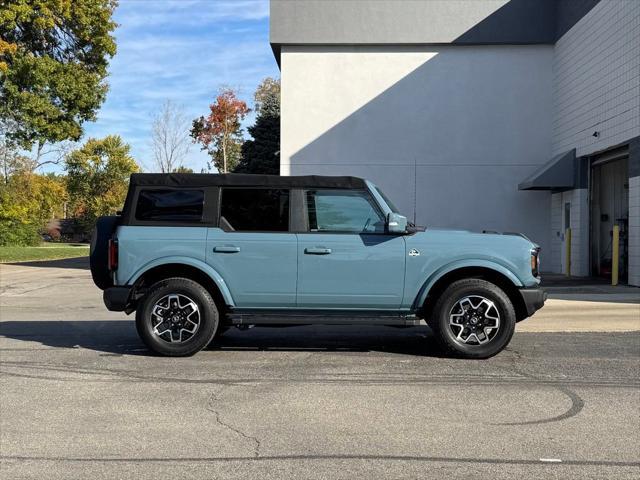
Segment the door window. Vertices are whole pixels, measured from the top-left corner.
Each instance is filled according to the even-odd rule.
[[[314,190],[306,192],[306,200],[309,228],[310,232],[342,232],[365,233],[384,233],[385,225],[383,217],[367,192],[348,190]]]
[[[224,188],[222,191],[220,224],[224,229],[234,231],[288,231],[289,217],[289,191],[280,189],[238,188]]]

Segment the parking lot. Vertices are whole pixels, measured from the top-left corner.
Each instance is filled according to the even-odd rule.
[[[1,478],[10,478],[274,478],[638,478],[640,472],[640,297],[637,289],[620,288],[617,293],[557,292],[540,313],[519,325],[509,349],[488,361],[473,361],[442,358],[427,327],[404,329],[377,327],[298,327],[228,331],[218,342],[192,358],[172,359],[150,356],[137,337],[132,317],[105,311],[100,292],[92,285],[85,259],[17,265],[0,265],[0,434]]]

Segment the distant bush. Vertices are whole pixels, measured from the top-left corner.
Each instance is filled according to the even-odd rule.
[[[36,246],[40,244],[42,240],[39,234],[40,226],[9,219],[0,219],[0,246]]]
[[[48,176],[29,173],[16,173],[10,177],[8,181],[0,186],[0,246],[21,246],[38,245],[42,240],[40,234],[46,231],[45,226],[48,220],[55,216],[60,214],[61,206],[67,197],[62,180],[54,176]]]

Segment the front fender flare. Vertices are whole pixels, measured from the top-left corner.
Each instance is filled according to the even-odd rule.
[[[462,260],[453,262],[443,266],[430,275],[424,283],[419,292],[416,298],[414,306],[416,308],[424,304],[429,292],[436,282],[449,273],[459,269],[471,267],[490,269],[499,273],[507,278],[517,287],[524,287],[523,283],[513,271],[501,264],[488,260],[483,260],[479,259],[475,260]]]
[[[130,277],[126,283],[128,285],[132,285],[146,272],[153,268],[169,264],[184,264],[196,268],[200,270],[211,278],[218,288],[226,304],[230,306],[234,307],[235,303],[228,287],[221,275],[209,265],[203,261],[188,257],[174,256],[169,256],[156,259],[142,266]]]

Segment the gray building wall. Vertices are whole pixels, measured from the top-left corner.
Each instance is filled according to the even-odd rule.
[[[351,174],[370,178],[390,193],[410,216],[415,209],[419,223],[450,227],[523,231],[539,242],[548,254],[545,270],[563,271],[563,204],[571,201],[572,272],[581,276],[589,273],[589,196],[587,188],[558,194],[516,191],[519,182],[554,155],[574,148],[584,157],[637,138],[640,133],[640,1],[624,0],[376,0],[271,0],[271,43],[282,70],[282,174]],[[629,282],[640,285],[640,203],[640,159],[631,146],[629,193]]]
[[[417,223],[428,226],[480,230],[521,231],[537,241],[548,252],[550,195],[546,192],[522,192],[517,190],[518,183],[550,158],[553,47],[548,45],[407,47],[379,46],[283,46],[281,56],[282,84],[281,127],[281,175],[319,174],[363,176],[378,184],[411,219],[416,212]]]
[[[458,44],[506,43],[511,44],[534,43],[553,43],[556,35],[555,10],[557,0],[401,0],[379,0],[373,1],[351,0],[271,0],[270,40],[273,45],[288,45],[411,44]]]
[[[608,0],[598,4],[563,36],[556,42],[553,68],[554,72],[554,107],[552,147],[553,155],[576,148],[576,156],[583,156],[620,144],[640,134],[640,1]],[[593,136],[593,132],[598,132],[598,136]]]
[[[270,23],[270,41],[279,60],[281,45],[443,45],[448,44],[467,45],[490,44],[553,44],[601,0],[345,0],[271,0]]]
[[[576,156],[587,156],[627,143],[640,134],[640,1],[606,0],[597,4],[562,36],[556,42],[553,65],[553,89],[554,93],[552,150],[554,155],[576,148]],[[565,248],[561,218],[564,214],[564,202],[571,201],[572,245],[572,274],[589,275],[589,199],[587,189],[554,194],[552,202],[552,262],[548,266],[554,271],[563,271],[564,267],[561,253]],[[639,181],[633,179],[638,161],[634,149],[630,149],[629,174],[629,284],[640,285],[640,212],[635,204],[640,196]]]

